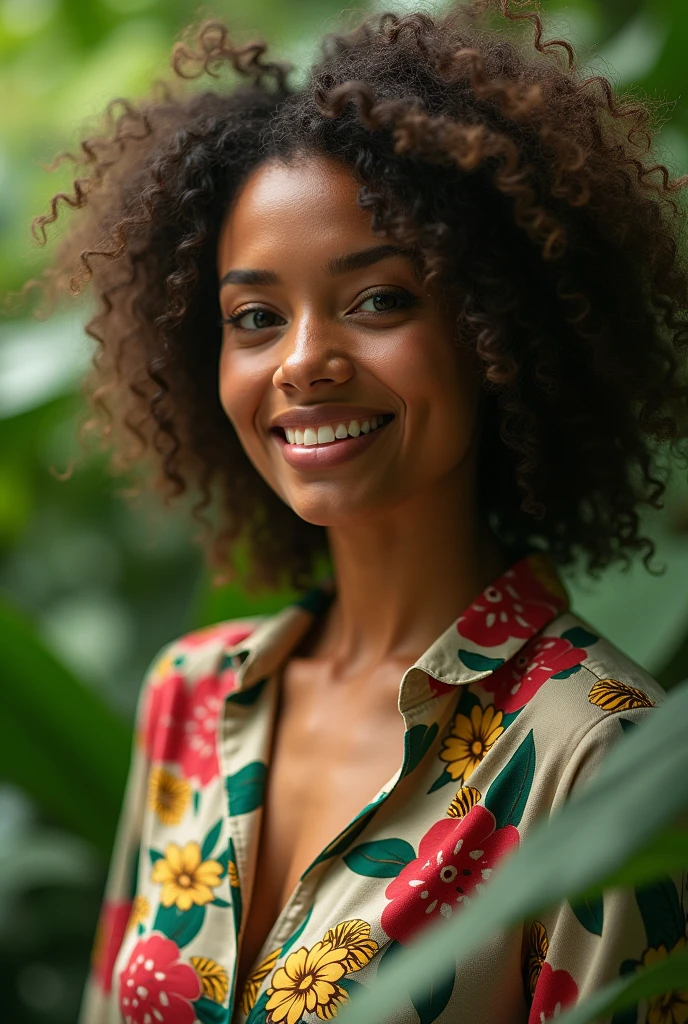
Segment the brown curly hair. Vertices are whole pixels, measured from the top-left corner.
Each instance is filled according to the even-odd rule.
[[[590,573],[642,551],[646,565],[654,546],[641,532],[639,505],[661,506],[671,451],[682,455],[687,394],[684,354],[688,332],[688,275],[680,241],[685,212],[680,203],[688,176],[673,180],[651,152],[658,122],[651,103],[615,94],[605,76],[581,77],[571,45],[562,39],[543,41],[540,17],[504,0],[476,0],[434,18],[420,13],[371,16],[350,31],[328,36],[303,88],[290,87],[290,65],[267,60],[264,42],[233,45],[222,22],[206,20],[189,41],[176,43],[171,63],[179,80],[215,76],[228,64],[236,79],[230,87],[202,90],[185,82],[161,85],[137,105],[119,99],[110,104],[103,133],[81,142],[73,191],[53,196],[49,214],[36,218],[32,227],[39,241],[63,204],[81,211],[60,244],[49,280],[76,293],[91,279],[100,304],[85,329],[98,344],[87,389],[95,415],[84,427],[97,429],[116,471],[154,461],[153,486],[166,496],[194,495],[193,513],[205,526],[211,564],[237,575],[237,547],[247,554],[246,584],[309,586],[327,550],[326,530],[303,521],[276,496],[251,465],[219,401],[217,376],[222,334],[217,293],[216,247],[223,215],[246,176],[265,160],[312,152],[345,161],[361,184],[357,203],[370,213],[372,229],[417,250],[429,275],[438,278],[456,311],[458,335],[479,357],[486,407],[480,457],[479,493],[495,534],[515,557],[534,547],[548,550],[559,565],[582,560]]]

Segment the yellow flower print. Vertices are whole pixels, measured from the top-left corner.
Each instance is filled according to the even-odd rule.
[[[686,1024],[688,1020],[688,988],[648,998],[647,1015],[647,1024]],[[649,948],[645,950],[642,960],[642,967],[648,967],[665,958],[668,954],[666,948],[662,945],[657,948]],[[685,949],[687,939],[681,938],[671,952],[675,952]]]
[[[345,965],[347,972],[358,971],[369,962],[379,949],[376,941],[370,938],[370,925],[365,921],[358,919],[349,919],[328,930],[324,936],[323,941],[331,943],[333,947],[346,948],[347,954]]]
[[[604,710],[616,712],[639,708],[647,708],[655,706],[653,701],[641,690],[611,678],[599,681],[590,689],[588,701]]]
[[[228,876],[231,887],[238,888],[240,887],[239,877],[236,865],[234,861],[230,860],[228,862]]]
[[[189,804],[191,796],[191,787],[187,781],[177,777],[161,767],[156,767],[150,772],[148,788],[148,803],[149,809],[153,810],[163,825],[178,824],[183,817]]]
[[[218,1003],[222,1003],[228,994],[228,977],[227,972],[222,966],[212,959],[199,956],[191,956],[190,962],[197,974],[201,983],[202,992],[205,997]]]
[[[217,860],[201,861],[200,845],[196,842],[191,840],[182,849],[174,843],[169,844],[165,851],[165,856],[154,863],[151,875],[151,881],[162,884],[161,903],[165,908],[175,904],[180,911],[187,911],[193,904],[203,905],[215,899],[212,889],[220,885],[222,866]]]
[[[454,781],[460,778],[467,780],[483,758],[505,729],[502,726],[503,712],[495,710],[494,704],[484,709],[477,705],[471,710],[470,717],[460,714],[456,716],[450,734],[444,741],[440,757],[443,761],[448,762],[448,771]]]
[[[320,1019],[329,1020],[335,1016],[339,1008],[348,998],[347,992],[337,982],[346,974],[347,947],[333,947],[331,942],[320,940],[309,950],[305,947],[300,948],[288,956],[283,966],[275,971],[271,984],[267,991],[268,997],[266,1004],[266,1024],[297,1024],[305,1013],[316,1012]]]
[[[282,946],[274,950],[247,976],[241,998],[240,1006],[243,1014],[248,1016],[256,1003],[262,982],[273,969],[282,952]]]
[[[446,812],[450,817],[459,818],[465,817],[474,806],[481,800],[482,796],[479,790],[469,786],[465,786],[458,791],[448,808]]]
[[[546,929],[542,923],[536,920],[532,924],[530,929],[525,964],[525,977],[531,997],[534,995],[536,985],[548,952],[549,944]]]
[[[126,928],[127,932],[138,924],[143,923],[150,913],[150,902],[145,896],[138,894],[134,897],[130,914],[128,919]]]

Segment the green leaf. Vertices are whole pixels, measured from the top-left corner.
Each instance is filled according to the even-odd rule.
[[[532,729],[519,746],[513,755],[491,784],[485,796],[485,806],[494,815],[498,829],[507,825],[518,826],[523,815],[530,792],[534,775],[536,756]]]
[[[131,727],[102,702],[95,689],[78,679],[41,641],[30,622],[6,602],[0,601],[0,649],[2,653],[2,710],[0,714],[0,779],[22,789],[49,817],[95,845],[105,860],[110,857],[130,762]]]
[[[667,957],[646,968],[620,978],[588,996],[583,1002],[561,1015],[556,1024],[588,1024],[614,1011],[637,1004],[640,1000],[665,995],[676,990],[682,991],[686,989],[688,974],[688,946],[672,951]],[[614,1021],[622,1021],[622,1017],[615,1017]]]
[[[199,809],[201,793],[199,789],[195,792],[194,790],[192,804],[193,802],[193,810],[194,814],[197,814]]]
[[[639,850],[629,857],[622,867],[605,880],[605,887],[616,888],[638,886],[659,880],[662,876],[683,870],[688,864],[688,831],[684,830],[667,829],[661,831]],[[597,895],[601,890],[599,885],[585,895]]]
[[[455,982],[456,973],[454,968],[443,979],[431,981],[427,987],[420,993],[416,991],[411,991],[411,1000],[420,1020],[420,1024],[432,1024],[440,1015],[448,1004],[451,997]]]
[[[229,1024],[229,1009],[206,997],[202,997],[193,1003],[194,1010],[198,1021],[202,1024]]]
[[[475,652],[459,649],[458,656],[461,662],[473,671],[486,672],[494,671],[504,663],[504,658],[491,658]]]
[[[238,691],[234,694],[230,694],[227,698],[233,704],[246,707],[254,705],[260,697],[268,681],[269,676],[265,678],[257,681],[252,686],[247,689]]]
[[[339,836],[317,856],[302,875],[302,879],[318,864],[325,860],[341,855],[366,828],[374,816],[378,808],[386,799],[386,795],[362,810],[358,816],[350,822]]]
[[[243,907],[243,902],[241,888],[240,887],[231,887],[233,919],[235,928],[235,933],[238,937],[240,931],[242,919]],[[232,838],[230,837],[228,842],[227,861],[232,861],[236,866],[236,852]]]
[[[598,641],[599,637],[580,627],[575,626],[561,634],[561,638],[569,641],[573,647],[580,648],[589,647]]]
[[[205,906],[199,906],[194,904],[188,911],[181,911],[174,905],[167,907],[159,906],[153,925],[152,931],[159,931],[174,942],[181,948],[189,944],[201,929],[205,916]]]
[[[445,768],[441,775],[434,781],[428,790],[428,794],[436,791],[453,782],[458,782],[459,780],[454,780],[449,772],[448,768]]]
[[[597,774],[555,814],[537,823],[518,848],[502,861],[479,896],[458,914],[431,927],[395,958],[385,975],[363,991],[339,1016],[339,1024],[375,1024],[394,1015],[410,988],[444,976],[453,962],[459,965],[498,931],[515,926],[566,899],[575,899],[619,870],[630,854],[641,848],[688,803],[688,746],[685,742],[685,723],[688,718],[688,683],[673,689],[657,709],[607,754]]]
[[[164,859],[164,854],[151,848],[149,850],[149,854],[151,865],[160,859]]]
[[[284,956],[294,945],[298,940],[305,929],[310,919],[313,909],[313,905],[311,905],[305,918],[303,921],[295,931],[281,947],[281,956]]]
[[[582,900],[578,900],[571,904],[571,909],[582,926],[591,933],[600,936],[602,935],[604,915],[603,910],[603,900],[601,896],[600,897],[588,898],[584,897]]]
[[[220,907],[227,908],[231,906],[230,902],[227,901],[221,898],[217,897],[212,901],[211,905]]]
[[[207,860],[210,856],[216,845],[222,828],[222,819],[220,819],[213,828],[209,831],[204,840],[201,850],[201,857],[202,861]]]
[[[670,878],[664,878],[636,890],[636,898],[646,931],[648,945],[657,948],[662,945],[667,949],[672,949],[681,937],[685,936],[685,923],[676,886]]]
[[[265,1024],[266,1014],[266,1005],[269,999],[267,992],[264,992],[257,1001],[246,1020],[246,1024]]]
[[[233,775],[226,777],[225,781],[229,804],[229,816],[236,816],[252,812],[261,806],[267,773],[266,765],[260,761],[255,761],[248,764]]]
[[[414,849],[406,840],[395,838],[389,838],[360,844],[352,849],[343,859],[349,869],[357,874],[368,877],[389,878],[396,877],[406,864],[410,863],[416,856]]]
[[[404,756],[402,777],[409,775],[420,763],[436,738],[438,731],[438,725],[435,721],[428,727],[422,724],[417,724],[405,732],[404,739]]]

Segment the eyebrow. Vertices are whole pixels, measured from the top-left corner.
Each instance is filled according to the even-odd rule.
[[[331,258],[324,266],[325,272],[333,277],[366,268],[391,257],[402,257],[414,263],[412,251],[390,244],[382,244],[344,255]],[[272,285],[280,283],[280,278],[274,271],[259,269],[251,269],[237,268],[227,272],[220,281],[219,288],[227,284],[250,285]]]

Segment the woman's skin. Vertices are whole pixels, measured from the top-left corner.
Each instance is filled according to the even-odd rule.
[[[301,518],[327,528],[338,594],[318,629],[308,635],[283,670],[279,712],[263,816],[256,885],[247,914],[239,967],[239,990],[271,928],[302,873],[322,849],[395,773],[401,763],[404,725],[396,703],[402,674],[508,563],[477,507],[476,460],[481,392],[471,355],[455,342],[449,311],[434,287],[422,288],[412,259],[396,247],[368,266],[328,267],[335,259],[392,244],[370,229],[370,216],[357,206],[358,183],[348,168],[326,157],[303,156],[288,164],[266,162],[250,176],[225,218],[218,246],[221,309],[225,318],[244,312],[241,322],[225,326],[219,372],[220,400],[257,472]],[[287,410],[324,411],[332,403],[395,416],[362,451],[335,465],[292,466],[283,456],[284,443],[270,429]],[[246,270],[271,272],[247,283]],[[353,418],[339,413],[322,417],[330,423]]]

